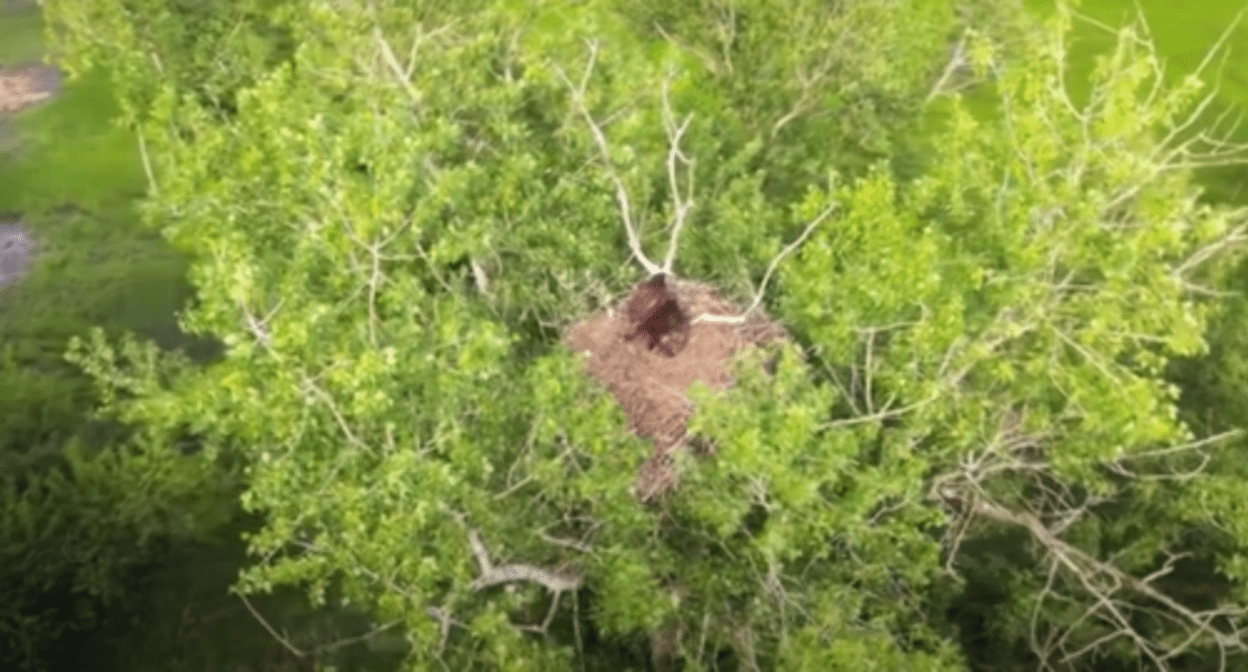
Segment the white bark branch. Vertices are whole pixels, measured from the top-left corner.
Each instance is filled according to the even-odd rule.
[[[556,68],[557,73],[570,90],[573,105],[589,127],[593,138],[602,158],[604,169],[615,187],[615,194],[621,217],[625,230],[630,251],[650,276],[662,272],[662,268],[647,258],[642,250],[633,216],[627,189],[611,159],[609,147],[604,133],[589,111],[585,98],[589,79],[596,61],[598,50],[597,43],[590,41],[589,46],[590,55],[579,85],[574,85],[561,68]]]

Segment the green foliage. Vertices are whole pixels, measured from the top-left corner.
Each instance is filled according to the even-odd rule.
[[[0,483],[0,531],[0,564],[7,596],[0,615],[0,651],[5,652],[4,662],[38,670],[50,652],[44,648],[73,631],[94,628],[102,607],[117,602],[129,573],[148,562],[168,537],[195,538],[229,520],[233,510],[230,494],[235,487],[206,456],[188,458],[170,449],[167,443],[140,437],[126,448],[112,447],[96,452],[71,441],[62,448],[63,468],[5,474]]]
[[[97,628],[114,608],[132,598],[136,571],[156,559],[171,539],[199,538],[221,523],[236,508],[237,486],[222,466],[206,458],[183,458],[169,441],[141,433],[127,445],[123,428],[90,420],[93,379],[63,359],[68,341],[96,324],[114,335],[133,330],[170,348],[185,344],[172,313],[186,300],[185,261],[159,237],[138,227],[132,201],[143,189],[143,175],[132,134],[109,123],[118,111],[106,74],[95,70],[70,85],[54,100],[11,120],[18,147],[0,158],[0,210],[30,229],[36,254],[26,278],[0,293],[0,548],[0,582],[7,588],[0,612],[0,660],[6,668],[38,669],[63,656],[63,647]],[[38,12],[7,14],[0,18],[2,49],[29,50],[22,58],[38,57]]]
[[[126,0],[122,2],[67,2],[48,0],[42,2],[46,16],[49,41],[55,45],[59,64],[75,77],[106,63],[122,107],[122,121],[128,125],[147,116],[149,107],[163,86],[174,84],[217,113],[228,115],[233,112],[235,91],[253,82],[255,74],[287,59],[293,46],[288,36],[265,19],[274,8],[289,4],[283,0],[233,0],[208,4],[186,0]]]
[[[1066,637],[1072,651],[1114,633],[1112,613],[1084,623],[1106,600],[1087,584],[1151,572],[1160,553],[1199,523],[1243,524],[1231,487],[1203,513],[1148,504],[1161,491],[1198,499],[1197,490],[1134,477],[1171,475],[1182,465],[1154,451],[1192,438],[1162,373],[1169,358],[1200,353],[1207,309],[1192,289],[1214,278],[1198,252],[1221,246],[1239,215],[1203,205],[1159,143],[1200,89],[1198,80],[1146,99],[1153,55],[1127,32],[1094,76],[1089,107],[1076,109],[1061,83],[1063,22],[1028,45],[1029,61],[1007,64],[986,38],[972,42],[972,67],[996,78],[1002,117],[979,120],[956,98],[918,178],[898,177],[883,160],[860,172],[863,160],[897,151],[891,129],[912,121],[940,66],[957,7],[931,2],[919,17],[884,2],[797,11],[761,3],[655,6],[597,1],[571,7],[502,2],[466,6],[311,2],[222,12],[202,38],[228,54],[234,110],[224,117],[183,74],[151,78],[150,52],[163,72],[196,73],[211,52],[187,48],[190,33],[92,2],[52,9],[72,62],[107,62],[149,148],[156,188],[143,214],[195,260],[191,274],[201,301],[183,315],[186,329],[223,338],[227,356],[202,371],[156,362],[153,353],[95,336],[73,358],[99,382],[105,411],[168,439],[189,427],[210,456],[243,466],[242,505],[265,521],[247,540],[255,560],[236,585],[243,595],[300,585],[315,605],[361,605],[407,628],[410,669],[619,669],[638,637],[674,633],[668,647],[693,670],[728,662],[757,669],[956,669],[966,662],[944,608],[959,604],[943,563],[1000,589],[987,636],[1007,652],[1033,633]],[[692,430],[717,446],[713,460],[682,457],[680,491],[652,509],[639,505],[629,487],[649,448],[630,435],[610,395],[584,377],[578,358],[557,345],[554,334],[628,285],[617,180],[651,252],[676,210],[672,128],[693,114],[678,151],[694,159],[695,211],[681,240],[679,270],[737,291],[813,216],[833,203],[839,210],[782,269],[772,303],[799,341],[742,358],[731,391],[696,390]],[[236,20],[243,35],[271,25],[297,45],[287,59],[231,51],[220,30]],[[1198,647],[1212,648],[1210,633],[1183,619],[1140,626],[1154,640],[1112,652],[1125,660],[1144,659],[1195,630]],[[477,584],[493,564],[545,568],[578,590]],[[1002,530],[1023,531],[1032,546],[991,565]],[[1243,578],[1232,543],[1213,550],[1224,572]],[[122,48],[119,54],[84,29],[84,16]]]
[[[1004,69],[1000,81],[1002,119],[979,122],[954,101],[952,120],[926,175],[903,185],[881,171],[840,191],[842,221],[817,233],[782,275],[784,314],[832,371],[851,371],[858,384],[847,386],[841,412],[854,419],[877,409],[876,477],[910,485],[902,501],[919,497],[917,475],[927,475],[935,498],[974,506],[997,524],[1023,520],[1000,513],[1002,506],[1046,516],[1074,515],[1066,541],[1095,558],[1113,558],[1131,573],[1153,567],[1163,549],[1177,546],[1194,526],[1238,517],[1242,497],[1209,498],[1226,479],[1216,473],[1191,488],[1158,484],[1200,462],[1197,446],[1158,460],[1157,448],[1187,443],[1193,435],[1176,417],[1176,389],[1160,377],[1168,357],[1198,355],[1208,306],[1194,299],[1200,249],[1217,250],[1240,214],[1197,204],[1196,193],[1157,144],[1180,123],[1200,88],[1195,79],[1153,98],[1141,96],[1153,85],[1152,54],[1128,31],[1094,74],[1089,106],[1074,108],[1056,74],[1062,67],[1059,23],[1046,42],[1033,44],[1033,63]],[[1073,651],[1120,626],[1112,621],[1066,633],[1080,613],[1052,600],[1051,558],[998,573],[993,583],[1014,583],[1006,598],[1016,605],[995,617],[1006,643],[1060,634]],[[1151,504],[1162,493],[1200,499],[1204,509]],[[963,554],[972,575],[993,558]],[[1238,572],[1233,556],[1221,559],[1223,572]]]

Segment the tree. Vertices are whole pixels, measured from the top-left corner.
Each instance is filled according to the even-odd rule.
[[[1185,534],[1239,521],[1233,482],[1216,502],[1202,499],[1186,466],[1225,437],[1198,439],[1175,417],[1175,391],[1161,377],[1168,357],[1198,353],[1209,304],[1200,296],[1242,234],[1241,214],[1198,204],[1184,171],[1193,162],[1237,159],[1236,151],[1177,134],[1201,82],[1163,89],[1147,42],[1128,29],[1097,73],[1089,104],[1076,108],[1062,84],[1065,14],[1015,63],[996,58],[991,41],[971,32],[954,55],[1000,91],[1001,117],[976,120],[956,98],[917,179],[895,175],[882,160],[860,175],[838,155],[845,142],[823,111],[855,90],[843,112],[881,136],[890,117],[866,100],[892,99],[912,115],[925,97],[941,100],[946,37],[958,34],[949,5],[915,19],[882,2],[820,15],[773,11],[767,2],[662,9],[597,1],[559,9],[509,2],[417,7],[379,1],[360,6],[315,2],[278,6],[266,14],[299,47],[236,91],[236,111],[224,119],[173,80],[153,92],[143,121],[155,188],[145,216],[197,259],[192,273],[200,299],[183,317],[188,330],[219,335],[230,348],[224,360],[199,372],[174,367],[164,384],[102,365],[104,342],[76,343],[74,354],[114,395],[102,410],[172,442],[189,427],[210,454],[235,456],[247,466],[243,505],[267,522],[249,542],[256,561],[237,584],[242,595],[302,584],[314,601],[363,605],[408,631],[411,669],[624,669],[642,650],[696,669],[960,668],[966,661],[944,609],[957,601],[958,575],[993,572],[1006,585],[989,636],[1006,646],[1030,643],[1034,662],[1062,669],[1105,654],[1167,668],[1182,654],[1237,653],[1237,612],[1227,604],[1185,605],[1158,583]],[[696,411],[687,429],[715,445],[714,459],[677,458],[682,485],[652,507],[638,504],[630,485],[648,451],[558,334],[637,279],[622,263],[632,256],[645,268],[701,278],[739,299],[748,288],[789,327],[796,340],[745,353],[730,390],[685,390]],[[1208,548],[1227,577],[1242,579],[1234,533]],[[1006,532],[1028,540],[996,564],[980,550]],[[1156,499],[1164,491],[1203,505],[1165,510]]]
[[[149,564],[168,541],[205,539],[236,515],[238,486],[236,473],[208,454],[185,455],[179,446],[142,429],[91,447],[76,436],[64,444],[54,465],[6,471],[0,478],[0,576],[7,590],[0,613],[0,661],[24,670],[46,670],[55,645],[97,626],[105,610],[123,598],[134,572]],[[160,354],[153,344],[139,345],[131,337],[116,356],[126,364],[128,377],[159,383],[162,375],[158,370],[176,368],[176,356]],[[104,342],[103,330],[97,330],[93,359],[85,369],[98,377],[112,371],[113,348]]]

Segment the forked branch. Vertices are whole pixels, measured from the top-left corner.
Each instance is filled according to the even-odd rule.
[[[594,119],[585,100],[588,84],[597,58],[598,46],[596,42],[588,41],[589,57],[584,71],[578,84],[574,85],[561,67],[555,67],[559,77],[570,89],[573,105],[589,127],[604,164],[604,169],[615,188],[615,195],[631,253],[651,276],[662,272],[662,268],[647,258],[642,250],[636,224],[633,218],[628,191],[611,158],[609,147],[603,130]]]
[[[1160,569],[1140,578],[1107,561],[1101,560],[1061,538],[1062,533],[1104,499],[1078,499],[1073,491],[1052,479],[1048,463],[1027,456],[1036,438],[1016,434],[1017,429],[1008,429],[979,455],[936,479],[931,491],[933,499],[951,507],[952,518],[944,543],[951,572],[960,542],[976,519],[1025,529],[1048,562],[1048,576],[1032,617],[1032,644],[1045,670],[1056,664],[1066,665],[1119,639],[1129,640],[1144,658],[1160,670],[1170,670],[1176,658],[1199,644],[1212,645],[1224,660],[1228,653],[1248,651],[1248,646],[1239,627],[1246,610],[1228,606],[1215,606],[1205,609],[1191,608],[1162,591],[1156,581],[1172,571],[1178,556],[1171,555]],[[1027,480],[1038,495],[1019,506],[1008,505],[992,495],[988,480],[1007,472]],[[1054,600],[1065,604],[1084,603],[1084,615],[1040,637],[1043,604]],[[1190,452],[1235,434],[1228,433],[1169,448],[1136,454],[1140,458],[1164,457]],[[1177,637],[1160,638],[1140,630],[1140,613],[1148,613],[1167,622],[1179,630]],[[1086,622],[1097,622],[1109,632],[1090,641],[1074,641]],[[1109,466],[1122,476],[1139,479],[1147,477],[1137,470],[1115,469],[1116,463]],[[1155,478],[1191,478],[1190,472],[1177,470],[1168,474],[1150,474]],[[1061,595],[1059,585],[1065,583],[1074,593]]]
[[[572,103],[589,128],[608,176],[615,188],[615,195],[631,253],[650,275],[663,274],[671,275],[677,254],[679,237],[694,207],[694,161],[681,150],[681,141],[691,121],[689,114],[678,122],[671,106],[669,92],[671,77],[665,78],[661,91],[663,121],[669,145],[666,163],[669,188],[673,202],[673,219],[667,251],[662,265],[655,264],[643,252],[627,188],[611,159],[609,145],[602,128],[589,111],[585,96],[597,57],[598,44],[590,40],[588,61],[579,81],[575,85],[561,68],[556,67],[557,74],[570,90]],[[728,316],[704,314],[694,318],[693,323],[702,322],[742,324],[761,303],[769,280],[781,260],[799,247],[820,223],[827,219],[835,210],[835,204],[829,206],[807,225],[799,237],[779,253],[770,263],[749,307],[740,316]],[[682,190],[682,171],[684,186]]]
[[[469,540],[472,552],[479,566],[481,574],[469,587],[473,590],[480,590],[496,585],[521,581],[539,584],[552,593],[553,597],[545,619],[540,627],[520,626],[524,629],[532,630],[542,634],[546,633],[558,608],[560,597],[564,592],[577,590],[584,582],[584,574],[580,568],[576,567],[551,570],[527,564],[510,564],[499,566],[493,564],[477,530],[469,530]]]
[[[510,564],[498,566],[493,564],[479,534],[474,530],[469,532],[469,540],[472,551],[481,571],[481,575],[469,585],[472,590],[478,590],[505,583],[525,581],[539,584],[553,593],[560,593],[578,588],[582,585],[584,577],[579,570],[551,570],[527,564]]]
[[[705,322],[727,324],[741,324],[745,322],[749,315],[761,305],[769,279],[782,260],[801,246],[817,226],[831,216],[836,209],[836,204],[832,203],[811,221],[807,225],[800,236],[778,253],[771,261],[758,288],[750,305],[739,316],[726,316],[706,314],[700,315],[693,319],[691,323]]]

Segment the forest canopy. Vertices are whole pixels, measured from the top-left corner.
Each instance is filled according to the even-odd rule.
[[[1203,199],[1191,171],[1248,157],[1204,122],[1214,64],[1183,79],[1166,77],[1142,23],[1125,26],[1078,98],[1065,80],[1072,11],[1064,6],[1042,27],[996,2],[514,2],[45,0],[50,28],[69,72],[108,69],[126,122],[138,135],[149,182],[141,217],[190,257],[195,299],[180,316],[184,330],[223,341],[225,355],[208,365],[101,331],[71,342],[68,356],[96,381],[102,416],[133,428],[125,459],[188,460],[239,476],[241,507],[262,522],[246,539],[251,559],[234,587],[244,598],[295,585],[316,605],[350,604],[407,638],[406,669],[925,669],[1219,669],[1229,655],[1242,663],[1248,517],[1242,439],[1229,414],[1207,422],[1180,412],[1181,383],[1208,375],[1209,329],[1233,311],[1245,212]],[[640,502],[633,484],[653,449],[563,336],[578,322],[610,310],[656,271],[712,286],[727,303],[782,325],[785,336],[736,353],[729,385],[672,390],[690,410],[686,430],[713,454],[674,453],[678,487]],[[1203,386],[1212,396],[1238,385],[1231,372]]]

